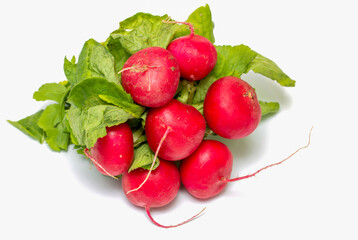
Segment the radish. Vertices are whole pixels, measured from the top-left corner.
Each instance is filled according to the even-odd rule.
[[[180,177],[179,172],[177,168],[174,163],[161,160],[159,166],[154,170],[152,172],[145,184],[137,191],[125,195],[131,203],[135,205],[140,207],[155,208],[164,206],[170,203],[176,196],[179,190],[180,184]],[[146,177],[148,170],[138,168],[128,173],[124,173],[122,179],[122,186],[125,193],[141,184]]]
[[[194,219],[200,215],[202,211],[191,218],[179,224],[167,226],[157,223],[152,217],[150,213],[150,208],[155,208],[162,207],[173,201],[179,191],[180,183],[180,175],[175,163],[161,160],[159,166],[154,170],[141,188],[134,192],[129,191],[139,185],[148,177],[148,170],[140,168],[134,170],[128,173],[124,173],[122,179],[122,187],[128,200],[133,204],[139,207],[144,207],[150,220],[156,225],[164,228],[177,227]]]
[[[215,196],[222,192],[228,182],[238,181],[252,177],[266,169],[280,164],[292,157],[296,153],[310,145],[310,139],[312,130],[311,128],[309,135],[308,143],[304,146],[298,149],[293,153],[281,161],[268,165],[251,174],[234,178],[230,178],[233,162],[233,157],[230,151],[226,145],[216,140],[204,140],[193,154],[180,162],[180,175],[182,183],[188,192],[195,197],[201,199],[207,199]]]
[[[107,128],[107,135],[97,140],[94,146],[90,150],[90,154],[88,149],[85,150],[85,154],[93,161],[95,166],[102,174],[113,177],[113,176],[117,176],[127,171],[132,163],[134,155],[133,139],[133,135],[131,129],[127,123],[123,123],[118,125]]]
[[[204,102],[204,113],[205,119],[209,127],[218,135],[225,138],[234,139],[239,139],[250,135],[257,127],[261,119],[261,109],[255,91],[248,83],[241,79],[236,77],[229,76],[218,79],[210,86],[207,92]]]
[[[233,159],[232,153],[226,145],[216,140],[204,140],[193,154],[180,162],[180,174],[182,183],[188,192],[195,197],[201,199],[207,199],[218,195],[225,187],[227,183],[220,180],[223,178],[228,179],[232,171]]]
[[[159,107],[164,105],[170,101],[174,96],[179,85],[180,77],[179,67],[177,61],[169,51],[160,47],[150,47],[139,51],[128,58],[121,71],[122,73],[122,83],[123,87],[132,97],[135,102],[147,107]]]
[[[194,34],[194,29],[191,23],[181,22],[168,22],[171,23],[180,23],[185,24],[189,26],[191,31],[190,35],[185,36],[177,38],[170,43],[167,48],[173,55],[176,59],[179,65],[180,73],[181,77],[188,80],[195,81],[202,79],[210,73],[214,68],[216,64],[217,60],[217,52],[213,44],[206,38],[202,36]]]
[[[148,112],[145,125],[145,131],[147,138],[148,145],[155,152],[157,149],[161,140],[165,134],[165,133],[169,128],[169,132],[166,137],[159,150],[158,155],[161,158],[167,160],[174,161],[183,159],[187,157],[195,151],[202,141],[205,134],[206,127],[205,120],[198,110],[191,106],[180,102],[178,100],[172,99],[167,105],[157,108],[151,108]]]

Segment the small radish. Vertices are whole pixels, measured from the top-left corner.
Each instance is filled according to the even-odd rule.
[[[127,123],[123,123],[118,125],[107,128],[107,135],[103,137],[98,139],[93,147],[91,148],[89,153],[88,149],[85,150],[85,154],[93,161],[95,166],[101,174],[107,175],[112,177],[117,176],[127,171],[132,163],[134,154],[133,139],[133,135],[131,129]]]
[[[298,149],[293,153],[281,161],[268,165],[251,174],[234,178],[229,178],[232,171],[233,157],[227,146],[222,143],[215,140],[204,140],[193,154],[180,162],[180,174],[182,183],[189,193],[195,197],[201,199],[207,199],[216,196],[224,189],[228,182],[238,181],[252,177],[264,170],[282,163],[290,158],[299,151],[309,146],[312,128],[309,134],[308,144]]]
[[[153,151],[156,151],[162,138],[167,130],[170,129],[157,155],[162,159],[174,161],[183,159],[192,154],[202,141],[205,134],[206,127],[205,120],[198,110],[191,106],[180,102],[178,100],[172,99],[167,105],[157,108],[151,108],[148,112],[145,125],[145,131],[147,138],[148,144]]]
[[[153,171],[143,186],[138,190],[134,192],[130,192],[131,189],[135,188],[145,180],[148,174],[148,170],[140,168],[134,170],[128,173],[124,173],[122,179],[122,187],[128,200],[133,204],[140,207],[144,207],[151,221],[157,226],[166,228],[179,226],[198,217],[200,213],[181,223],[176,225],[165,226],[158,223],[153,219],[150,213],[150,208],[155,208],[162,207],[173,201],[179,191],[180,183],[180,176],[179,171],[175,164],[171,162],[160,160],[159,166]]]
[[[145,184],[138,191],[132,192],[126,195],[126,196],[131,203],[137,206],[142,207],[155,208],[164,206],[170,203],[176,196],[179,190],[180,184],[180,177],[179,172],[177,168],[174,163],[161,160],[159,166],[154,170],[152,172]],[[128,173],[124,173],[122,179],[122,186],[125,193],[141,184],[146,177],[148,170],[138,168]]]
[[[132,97],[135,102],[147,107],[157,107],[162,106],[169,102],[174,96],[177,90],[179,84],[180,78],[179,66],[176,60],[168,50],[158,47],[150,47],[145,49],[141,50],[129,57],[121,70],[122,74],[121,78],[123,87]]]
[[[204,102],[204,113],[205,119],[209,127],[218,135],[225,138],[234,139],[239,139],[250,135],[257,127],[261,119],[261,109],[255,91],[248,83],[241,79],[236,77],[228,76],[217,80],[208,89]]]
[[[204,140],[193,154],[180,162],[180,169],[181,181],[188,192],[195,197],[201,199],[207,199],[218,195],[225,187],[227,183],[219,180],[223,178],[228,179],[232,171],[233,159],[232,153],[226,145],[216,140]]]
[[[173,55],[176,59],[179,65],[181,77],[188,80],[195,81],[202,79],[208,75],[214,68],[216,64],[217,60],[217,52],[213,44],[206,38],[202,36],[194,34],[194,29],[191,23],[181,22],[167,22],[170,23],[180,23],[185,24],[190,26],[191,33],[189,35],[177,38],[170,43],[167,48]]]

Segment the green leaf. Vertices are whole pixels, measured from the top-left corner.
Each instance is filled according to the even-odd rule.
[[[89,78],[84,80],[73,87],[68,97],[68,102],[74,105],[79,108],[86,106],[91,106],[91,99],[95,96],[99,98],[98,95],[105,95],[112,96],[119,99],[119,101],[129,102],[133,102],[130,95],[127,93],[116,84],[108,81],[103,78],[97,77],[95,78]],[[97,103],[93,105],[98,105]]]
[[[148,114],[148,111],[145,111],[142,115],[141,117],[142,121],[141,120],[142,128],[145,128],[146,119]]]
[[[76,81],[74,84],[78,83],[85,79],[93,77],[102,77],[107,79],[108,81],[113,82],[118,84],[119,82],[118,76],[115,70],[114,62],[114,58],[110,52],[103,45],[92,39],[86,41],[80,53],[76,69]]]
[[[139,12],[133,16],[124,20],[125,21],[120,22],[120,26],[119,29],[112,32],[110,36],[115,40],[119,39],[118,40],[126,51],[131,54],[133,54],[142,49],[155,46],[159,47],[166,48],[174,36],[176,31],[178,30],[180,26],[176,24],[172,24],[164,23],[163,20],[165,20],[169,17],[167,15],[161,16],[156,16],[146,13]]]
[[[241,77],[241,75],[251,70],[255,72],[263,75],[276,81],[283,86],[295,86],[295,81],[291,79],[272,61],[255,52],[245,45],[229,46],[225,45],[223,46],[215,46],[218,54],[217,64],[210,74],[199,82],[194,97],[193,103],[199,103],[203,101],[208,90],[212,83],[213,83],[220,78],[227,76]]]
[[[94,145],[98,138],[100,138],[106,135],[106,127],[110,127],[116,125],[126,122],[131,116],[130,114],[123,110],[115,106],[107,105],[98,105],[96,106],[80,108],[70,108],[67,112],[67,118],[73,134],[78,144],[90,148]]]
[[[135,169],[139,168],[150,169],[151,165],[152,165],[155,154],[153,153],[148,144],[145,143],[138,147],[134,150],[134,159],[132,164],[128,171],[129,172]],[[159,160],[160,159],[156,158],[154,167],[152,168],[154,169],[159,166]]]
[[[86,148],[83,146],[75,145],[74,148],[78,154],[81,154],[86,156],[86,154],[84,152]]]
[[[200,7],[193,12],[186,21],[187,22],[191,23],[193,25],[195,34],[203,36],[213,43],[215,42],[214,33],[213,35],[214,24],[212,20],[212,16],[210,8],[208,4],[205,5],[207,6],[204,6]],[[186,28],[183,28],[175,34],[175,38],[190,34],[190,31],[188,27],[184,27]]]
[[[146,108],[140,105],[129,102],[125,102],[123,101],[119,98],[112,96],[108,95],[104,95],[100,94],[99,97],[101,99],[107,102],[122,108],[133,115],[133,116],[138,118],[142,115]]]
[[[53,128],[57,125],[62,121],[61,114],[60,104],[52,104],[48,106],[47,106],[43,113],[39,119],[37,123],[39,127],[46,131],[47,130]]]
[[[259,101],[260,107],[261,107],[262,117],[264,117],[264,116],[278,112],[280,105],[279,107],[279,103],[275,102],[269,102]]]
[[[68,98],[68,102],[79,108],[87,106],[88,107],[98,105],[103,105],[107,103],[110,103],[122,108],[136,117],[140,117],[143,112],[144,112],[145,108],[135,103],[129,94],[124,91],[119,85],[112,82],[108,82],[105,78],[90,78],[85,80],[84,80],[73,87],[70,93]]]
[[[33,98],[39,101],[52,100],[58,103],[47,106],[45,110],[42,110],[36,114],[22,120],[16,123],[9,121],[12,124],[18,128],[26,134],[31,136],[42,143],[45,140],[51,148],[55,151],[67,150],[68,146],[70,143],[70,134],[66,124],[64,121],[65,115],[65,104],[70,87],[67,81],[57,83],[48,83],[43,85],[33,94]]]
[[[219,78],[217,77],[213,74],[209,74],[208,76],[201,80],[197,86],[194,96],[193,100],[193,104],[196,104],[204,101],[206,94],[208,90],[212,83],[213,83]]]
[[[33,94],[33,98],[38,101],[52,100],[57,102],[60,103],[67,92],[67,89],[63,84],[59,83],[46,83],[41,86],[38,91],[37,91]]]
[[[63,66],[65,74],[66,77],[69,82],[74,85],[77,81],[76,80],[76,72],[77,66],[75,56],[73,56],[70,62],[65,56],[64,62],[64,66]]]
[[[295,81],[293,80],[288,76],[271,60],[259,54],[257,54],[255,58],[249,65],[246,71],[247,72],[251,70],[255,72],[263,75],[271,79],[276,81],[281,85],[287,87],[294,87],[295,85]]]
[[[64,121],[63,111],[60,104],[54,104],[47,106],[47,107],[39,119],[37,124],[45,131],[46,139],[47,144],[55,151],[67,150],[70,143],[70,134]]]
[[[134,131],[133,132],[133,138],[134,148],[138,147],[139,146],[143,143],[147,141],[145,133],[143,128],[139,127],[141,128],[139,128]]]
[[[43,130],[37,125],[37,123],[42,114],[44,110],[41,110],[36,113],[18,121],[14,121],[8,120],[8,122],[21,131],[25,134],[38,141],[42,144],[45,138],[45,134]]]
[[[232,76],[239,77],[246,72],[249,65],[256,57],[257,53],[251,50],[248,46],[244,45],[231,46],[227,45],[221,46],[215,46],[218,54],[218,58],[217,63],[212,73],[219,78],[226,76]]]
[[[75,149],[77,148],[81,148],[85,149],[85,147],[80,145],[78,141],[73,133],[73,131],[71,127],[68,119],[67,114],[66,114],[64,119],[63,121],[65,125],[66,123],[66,128],[68,131],[70,135],[70,142],[74,144],[75,145]]]
[[[56,128],[52,128],[47,130],[46,133],[46,141],[50,148],[55,151],[67,150],[70,143],[70,134],[67,130],[63,124],[59,124]]]
[[[110,36],[104,44],[112,55],[113,55],[115,63],[115,72],[118,73],[123,67],[123,66],[128,58],[130,57],[130,55],[123,47],[120,41],[119,42],[119,38],[115,39],[114,39]]]

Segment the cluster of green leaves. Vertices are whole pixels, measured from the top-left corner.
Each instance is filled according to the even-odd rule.
[[[149,167],[154,156],[147,143],[144,128],[147,109],[135,103],[130,95],[123,90],[119,72],[128,58],[139,50],[149,47],[157,46],[165,48],[173,39],[189,34],[190,30],[185,25],[166,23],[169,18],[167,15],[157,16],[141,12],[119,23],[119,28],[111,33],[105,42],[100,43],[91,38],[85,42],[76,63],[75,56],[70,60],[64,59],[64,71],[67,81],[56,83],[47,83],[43,85],[34,93],[33,98],[38,101],[53,101],[50,105],[34,114],[18,121],[8,121],[14,126],[26,134],[42,143],[45,141],[55,151],[67,150],[70,144],[74,144],[76,149],[92,148],[97,140],[106,135],[106,128],[126,122],[130,124],[133,131],[135,155],[130,171],[139,167],[145,168]],[[243,74],[252,71],[263,75],[278,82],[282,86],[295,86],[295,81],[291,79],[272,61],[244,45],[235,46],[215,46],[218,54],[217,64],[212,72],[205,78],[196,83],[182,80],[175,97],[182,102],[191,104],[202,112],[203,102],[206,93],[211,84],[221,77],[228,76],[234,76],[239,77]],[[215,39],[213,32],[214,26],[209,6],[206,5],[195,10],[186,21],[194,26],[195,34],[202,35],[214,43]],[[263,115],[278,112],[279,104],[275,102],[266,102],[260,101]],[[157,159],[156,166],[160,163]]]

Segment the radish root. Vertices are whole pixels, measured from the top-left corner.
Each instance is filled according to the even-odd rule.
[[[166,18],[164,21],[163,19],[163,23],[170,23],[183,24],[189,26],[190,30],[190,36],[193,36],[194,34],[194,25],[193,27],[192,23],[188,22],[172,21],[171,22],[170,17]]]
[[[150,208],[146,206],[145,209],[148,216],[154,225],[164,228],[171,228],[180,226],[185,224],[197,218],[202,215],[206,208],[205,206],[200,212],[188,219],[178,224],[174,225],[164,225],[160,224],[153,219],[150,212]]]
[[[154,157],[150,168],[145,179],[144,180],[137,188],[129,190],[126,194],[128,194],[135,191],[139,190],[145,183],[148,179],[154,167],[156,158],[157,158],[159,151],[162,145],[168,134],[172,131],[171,127],[168,126],[163,136],[160,141],[155,153],[155,155]]]
[[[221,181],[226,182],[231,182],[238,181],[249,178],[254,176],[260,172],[264,170],[274,166],[279,165],[289,159],[293,156],[298,152],[303,149],[307,148],[310,144],[311,135],[313,127],[310,130],[309,134],[308,143],[304,146],[298,149],[290,155],[284,159],[280,161],[266,166],[260,169],[255,172],[254,173],[239,177],[230,179],[222,178]]]
[[[112,175],[103,167],[92,157],[88,151],[90,150],[87,147],[84,151],[85,155],[95,164],[100,168],[109,176],[117,180],[119,180],[118,178]]]
[[[139,67],[135,66],[124,68],[123,68],[116,74],[120,74],[125,71],[133,69],[137,69],[136,70],[144,72],[145,71],[150,67],[148,66],[144,65],[146,66]]]

